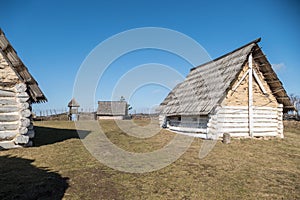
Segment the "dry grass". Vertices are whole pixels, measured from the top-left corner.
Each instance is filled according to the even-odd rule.
[[[203,159],[198,158],[199,150],[203,141],[199,139],[195,139],[188,151],[174,163],[158,171],[140,174],[124,173],[105,166],[92,157],[79,140],[73,122],[48,121],[50,122],[36,122],[37,134],[35,142],[36,147],[4,151],[0,151],[0,199],[38,199],[60,199],[63,195],[63,199],[300,199],[300,123],[288,121],[285,125],[285,139],[261,140],[234,140],[228,145],[224,145],[219,141],[209,155]],[[164,130],[150,139],[137,139],[122,132],[113,121],[100,121],[101,125],[110,140],[125,150],[136,152],[146,152],[161,148],[173,138],[174,134]],[[135,123],[144,126],[148,125],[148,121],[140,121]],[[90,130],[86,130],[88,135]]]

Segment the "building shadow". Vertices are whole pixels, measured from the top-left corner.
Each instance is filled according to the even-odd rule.
[[[78,139],[81,138],[83,139],[91,132],[89,131],[82,130],[66,129],[51,128],[47,127],[36,126],[34,127],[35,131],[35,136],[33,140],[34,146],[40,147],[38,146],[40,146],[52,144],[74,138]],[[80,133],[80,138],[79,136]]]
[[[52,172],[46,169],[34,167],[31,163],[35,160],[31,160],[17,157],[5,156],[0,156],[0,199],[3,200],[18,199],[22,200],[41,199],[57,200],[62,199],[66,190],[69,186],[68,182],[68,178],[61,177],[59,173]]]

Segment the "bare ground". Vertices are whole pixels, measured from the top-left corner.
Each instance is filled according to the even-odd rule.
[[[37,132],[34,147],[23,149],[14,149],[0,152],[0,199],[131,199],[300,199],[300,122],[285,122],[285,139],[259,140],[233,140],[227,146],[219,141],[210,153],[203,159],[199,159],[199,150],[203,142],[201,139],[195,139],[189,149],[180,158],[170,165],[160,170],[141,174],[120,172],[103,165],[88,152],[78,137],[74,123],[62,121],[51,121],[47,122],[36,122]],[[113,121],[108,120],[99,122],[107,136],[112,142],[125,150],[135,152],[147,152],[159,149],[165,145],[174,137],[174,133],[163,130],[159,134],[147,139],[139,139],[129,136],[119,129]],[[142,121],[134,121],[139,125],[147,128],[148,122]],[[87,135],[94,130],[85,129]]]

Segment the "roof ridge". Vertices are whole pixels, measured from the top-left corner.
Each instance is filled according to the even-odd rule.
[[[256,39],[236,49],[230,52],[223,55],[212,60],[207,62],[195,67],[191,68],[190,71],[196,70],[195,69],[203,66],[216,61],[230,55],[231,54],[244,48],[250,45],[255,43],[255,44],[261,41],[261,37],[260,37]]]

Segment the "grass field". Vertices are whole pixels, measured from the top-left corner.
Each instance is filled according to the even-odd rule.
[[[180,158],[170,165],[158,171],[138,174],[121,172],[110,168],[102,164],[92,156],[84,147],[75,130],[74,123],[61,121],[35,122],[36,130],[35,147],[0,151],[0,199],[131,199],[300,199],[300,123],[294,122],[285,122],[285,139],[259,140],[233,140],[230,144],[226,145],[218,141],[213,150],[203,159],[199,159],[198,154],[203,140],[195,139],[190,147]],[[114,122],[109,120],[99,122],[108,138],[114,143],[125,150],[135,152],[147,152],[159,149],[165,145],[174,137],[174,133],[163,130],[158,134],[148,139],[139,139],[129,136],[119,129]],[[137,121],[137,125],[144,126],[149,122]],[[86,128],[86,135],[94,131]]]

